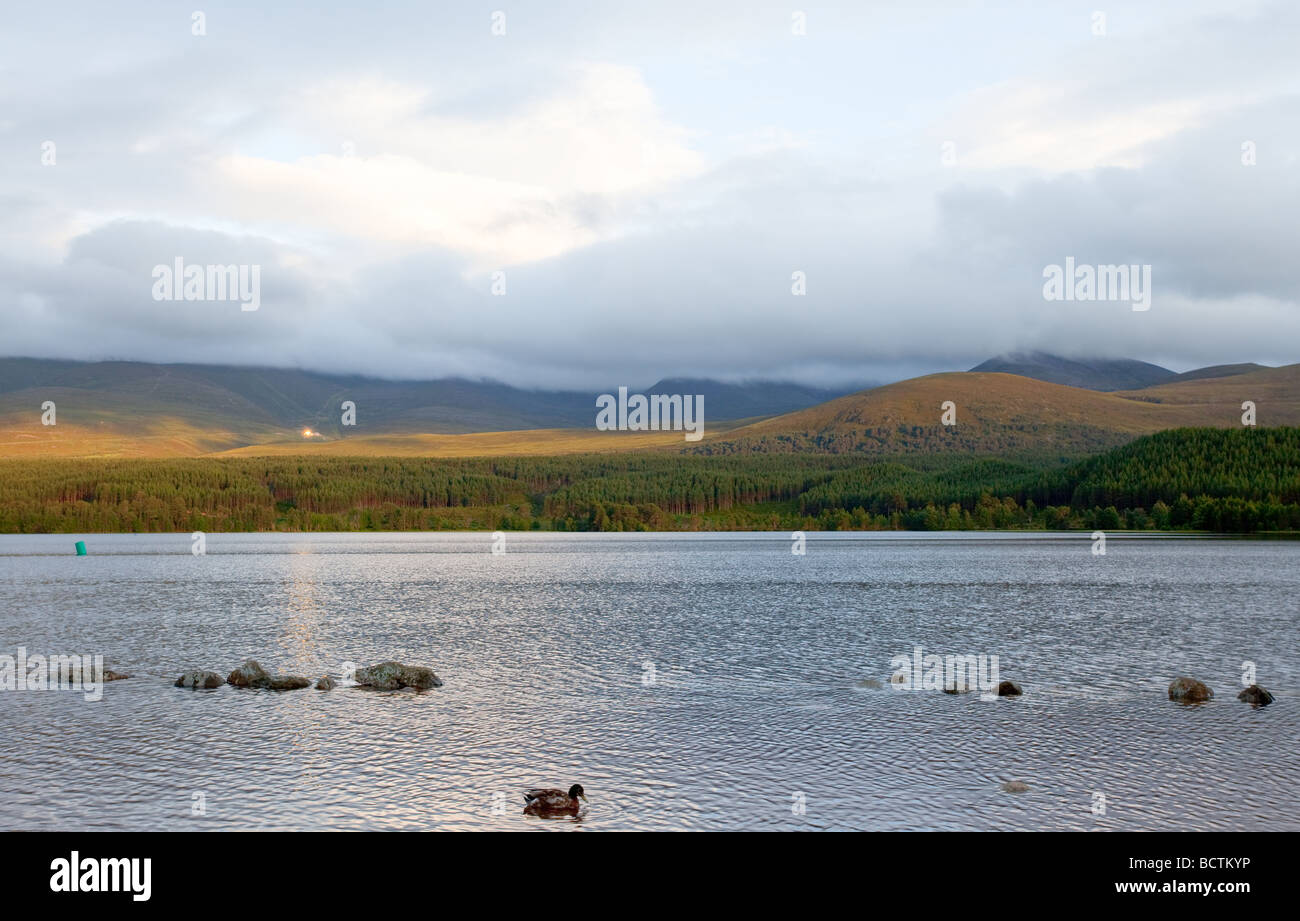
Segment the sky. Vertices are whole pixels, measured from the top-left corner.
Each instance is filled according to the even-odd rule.
[[[585,3],[181,3],[121,1],[112,4],[43,2],[7,11],[0,33],[0,355],[267,365],[404,378],[460,376],[542,387],[639,386],[670,376],[787,380],[835,386],[969,367],[997,353],[1035,349],[1076,356],[1135,357],[1180,370],[1227,361],[1300,361],[1300,5],[1242,0],[1141,3],[896,3],[727,2]],[[1151,265],[1150,310],[1116,300],[1045,300],[1044,269],[1071,260],[1080,265]],[[258,310],[225,300],[157,300],[154,267],[183,264],[259,266]]]

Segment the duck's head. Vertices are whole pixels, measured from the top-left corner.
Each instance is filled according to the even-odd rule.
[[[584,802],[588,802],[585,796],[584,788],[579,784],[574,784],[569,790],[568,794],[571,799],[580,799]]]

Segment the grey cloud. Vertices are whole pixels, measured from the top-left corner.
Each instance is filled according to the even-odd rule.
[[[734,85],[676,87],[662,74],[674,54],[701,68],[719,48],[762,61],[788,9],[738,5],[692,19],[695,5],[626,15],[586,10],[566,32],[563,13],[511,16],[509,44],[492,44],[479,13],[364,15],[329,9],[291,23],[238,3],[209,19],[210,43],[190,42],[187,20],[128,5],[121,17],[139,31],[114,59],[78,70],[77,58],[94,59],[123,27],[86,13],[101,31],[70,36],[41,81],[32,51],[5,40],[21,67],[4,92],[0,134],[0,301],[9,355],[276,364],[403,377],[461,375],[543,386],[598,386],[670,376],[773,377],[836,384],[963,367],[1015,347],[1142,358],[1181,368],[1222,361],[1294,362],[1300,335],[1300,268],[1293,255],[1300,224],[1300,87],[1287,34],[1299,15],[1283,5],[1265,5],[1255,14],[1178,17],[1155,42],[1123,30],[1141,16],[1112,17],[1113,34],[1100,44],[1071,41],[1055,77],[1070,88],[1060,103],[1082,119],[1125,105],[1219,94],[1185,129],[1142,148],[1142,166],[1050,175],[1027,169],[944,172],[930,149],[943,124],[879,141],[903,152],[845,145],[841,136],[877,117],[870,93],[907,97],[907,79],[891,87],[817,84],[781,89],[781,100],[802,96],[816,116],[755,103]],[[833,140],[810,149],[728,154],[704,173],[636,197],[590,195],[563,203],[569,215],[604,240],[550,259],[505,267],[508,295],[492,297],[488,269],[449,249],[366,247],[325,230],[264,228],[249,233],[185,209],[178,192],[203,188],[211,159],[270,136],[298,155],[345,138],[348,126],[317,126],[318,137],[292,120],[293,94],[325,77],[370,74],[429,87],[428,111],[487,120],[517,111],[564,83],[577,56],[593,60],[649,59],[666,99],[701,95],[700,109],[681,108],[680,121],[710,144],[708,108],[744,103],[755,131],[793,120],[822,122]],[[1041,269],[1070,255],[1084,263],[1151,263],[1156,285],[1152,311],[1137,315],[1122,304],[1044,302]],[[236,305],[153,301],[151,268],[179,256],[198,264],[262,264],[262,310],[247,315]],[[556,221],[548,202],[499,219],[496,231]],[[833,21],[866,34],[912,15],[899,8],[877,22],[841,11]],[[87,225],[62,253],[44,249],[61,227]],[[28,27],[49,37],[58,25],[46,12],[31,12]],[[59,142],[59,166],[40,167],[39,142]],[[1258,144],[1258,166],[1241,166],[1240,143]],[[808,296],[790,294],[794,270],[807,272]]]

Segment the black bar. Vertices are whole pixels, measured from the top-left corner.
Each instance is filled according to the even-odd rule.
[[[1295,883],[1281,879],[1295,837],[1282,833],[879,833],[795,836],[736,833],[633,833],[563,837],[493,833],[456,836],[402,833],[57,833],[3,834],[6,903],[10,908],[33,901],[52,907],[188,908],[221,916],[238,904],[336,912],[344,906],[385,901],[393,906],[426,904],[431,911],[449,909],[458,893],[485,904],[515,892],[528,898],[591,898],[607,888],[623,910],[642,904],[668,909],[691,890],[744,901],[803,896],[811,908],[833,894],[861,907],[933,908],[944,915],[1032,895],[1052,897],[1060,907],[1105,903],[1120,906],[1185,908],[1196,902],[1218,911],[1230,911],[1262,893],[1270,902],[1290,898]],[[79,858],[149,858],[149,899],[136,901],[127,882],[116,892],[54,892],[55,861],[69,860],[75,850]],[[1134,885],[1153,885],[1153,891],[1130,891]]]

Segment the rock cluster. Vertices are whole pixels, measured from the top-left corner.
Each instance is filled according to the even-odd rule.
[[[256,660],[248,659],[225,678],[214,672],[203,670],[189,670],[174,682],[177,687],[212,689],[227,683],[235,687],[283,691],[313,687],[312,679],[299,676],[272,676]],[[407,687],[420,690],[441,687],[443,683],[431,669],[391,661],[356,670],[356,682],[358,686],[384,690],[394,690]],[[317,690],[328,690],[338,687],[338,682],[326,674],[313,683]]]

